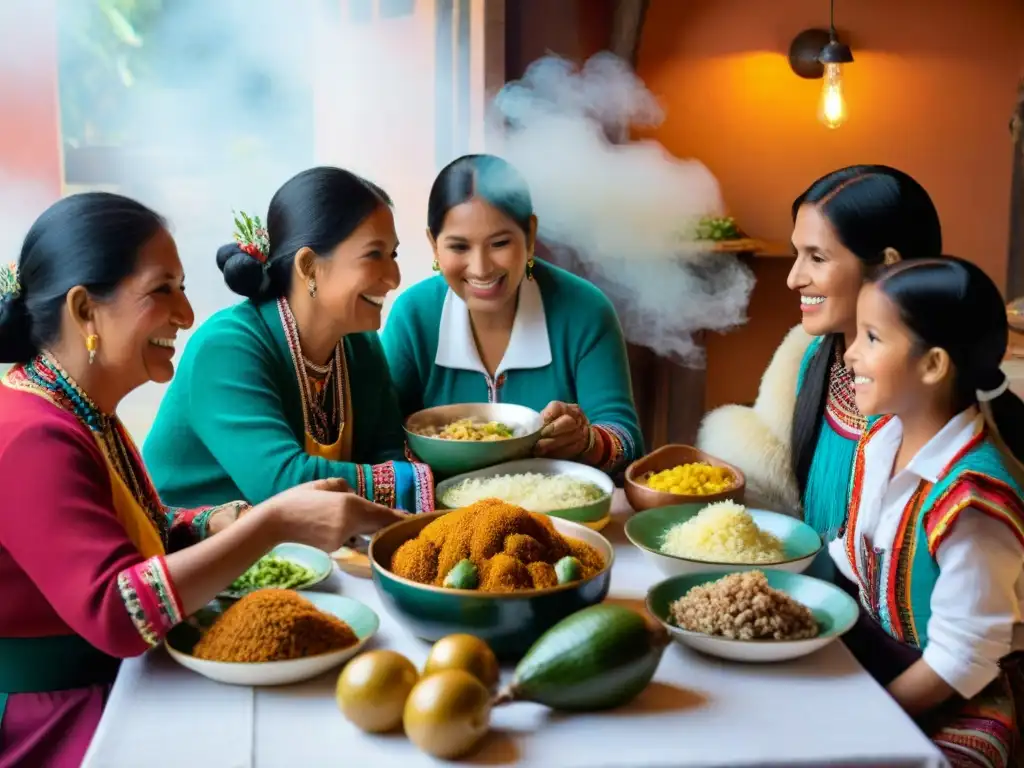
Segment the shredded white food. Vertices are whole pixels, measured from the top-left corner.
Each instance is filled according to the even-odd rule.
[[[593,483],[566,475],[549,475],[538,473],[521,473],[482,478],[468,478],[442,493],[441,502],[449,508],[463,507],[487,498],[496,498],[532,512],[542,513],[584,506],[595,502],[607,495],[600,487]]]
[[[661,549],[666,554],[687,559],[709,562],[759,564],[777,563],[786,559],[780,538],[760,529],[744,506],[727,500],[707,505],[695,516],[670,528],[665,534]]]

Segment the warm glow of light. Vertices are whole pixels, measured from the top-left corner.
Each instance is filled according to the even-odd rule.
[[[827,127],[831,129],[838,128],[846,122],[848,116],[845,97],[843,92],[842,71],[842,64],[826,63],[824,67],[823,85],[818,110],[818,119]]]

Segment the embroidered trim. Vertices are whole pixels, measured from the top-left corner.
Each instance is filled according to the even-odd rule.
[[[860,413],[855,401],[853,377],[843,360],[841,347],[837,345],[830,369],[828,383],[828,391],[825,408],[825,417],[836,433],[852,440],[857,440],[866,429],[867,419]]]
[[[170,629],[183,620],[184,610],[167,572],[164,558],[157,556],[118,574],[117,582],[120,595],[136,629],[145,642],[151,646],[157,645]]]
[[[433,512],[435,509],[435,503],[434,484],[432,471],[428,465],[416,462],[412,464],[415,477],[417,500],[417,511],[422,513],[425,512]]]
[[[191,509],[173,508],[168,508],[168,514],[171,520],[170,524],[172,529],[181,526],[187,526],[194,541],[201,541],[209,536],[209,523],[213,515],[226,510],[232,512],[235,519],[244,511],[252,507],[246,501],[237,500],[221,505]]]
[[[365,465],[357,464],[355,466],[357,482],[355,492],[360,496],[369,500],[373,501],[372,488],[372,483],[370,486],[370,491],[368,495],[367,483],[365,473],[364,474]]]
[[[305,433],[322,445],[333,445],[345,430],[345,369],[346,363],[341,340],[335,347],[333,362],[326,378],[319,383],[309,377],[300,343],[296,321],[285,298],[281,296],[277,303],[282,324],[297,380],[301,400]],[[330,393],[331,403],[325,402],[324,393]]]
[[[945,720],[930,736],[952,765],[991,766],[1014,766],[1011,757],[1021,745],[1019,716],[1011,676],[1020,674],[1019,670],[1009,669],[1016,663],[1012,661],[1002,665],[1001,675],[981,693],[964,704],[951,718]]]
[[[389,461],[383,464],[373,465],[371,469],[372,477],[372,500],[377,503],[395,509],[396,503],[395,470],[394,463]]]
[[[632,441],[627,433],[615,425],[590,425],[598,432],[605,444],[605,455],[602,462],[596,466],[611,475],[628,462],[633,450]]]
[[[918,549],[917,521],[920,517],[922,508],[932,488],[931,483],[921,482],[902,512],[891,554],[885,595],[887,608],[889,632],[895,639],[919,648],[921,639],[912,609],[911,594],[913,567]]]
[[[884,416],[867,428],[861,436],[856,449],[853,470],[850,500],[846,522],[838,535],[845,536],[846,551],[847,557],[853,571],[861,582],[859,586],[861,590],[866,590],[866,585],[862,577],[858,564],[856,538],[856,525],[859,515],[863,490],[864,466],[864,450],[867,443],[881,428],[891,420],[892,416]]]
[[[958,518],[965,509],[972,508],[1006,525],[1020,544],[1024,547],[1024,513],[1014,490],[1007,484],[995,478],[971,471],[965,472],[936,499],[924,520],[924,528],[929,552],[933,557]]]

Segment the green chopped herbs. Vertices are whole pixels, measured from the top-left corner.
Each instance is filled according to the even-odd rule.
[[[274,555],[267,555],[261,558],[231,584],[229,590],[235,592],[245,592],[263,588],[275,588],[290,589],[307,583],[313,580],[316,576],[315,572],[293,561]]]

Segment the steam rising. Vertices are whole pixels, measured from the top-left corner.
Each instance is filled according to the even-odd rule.
[[[744,322],[754,276],[734,255],[702,254],[682,246],[687,221],[703,215],[722,215],[724,207],[717,180],[700,161],[675,159],[659,143],[650,140],[613,144],[607,135],[626,135],[629,126],[656,126],[664,116],[652,94],[622,60],[607,52],[594,56],[577,72],[569,62],[551,55],[532,64],[521,81],[507,84],[495,100],[496,113],[509,128],[500,152],[521,171],[530,183],[541,239],[554,248],[559,261],[579,259],[588,277],[602,288],[619,310],[627,339],[687,365],[701,366],[704,357],[690,335],[700,329],[723,330]]]

